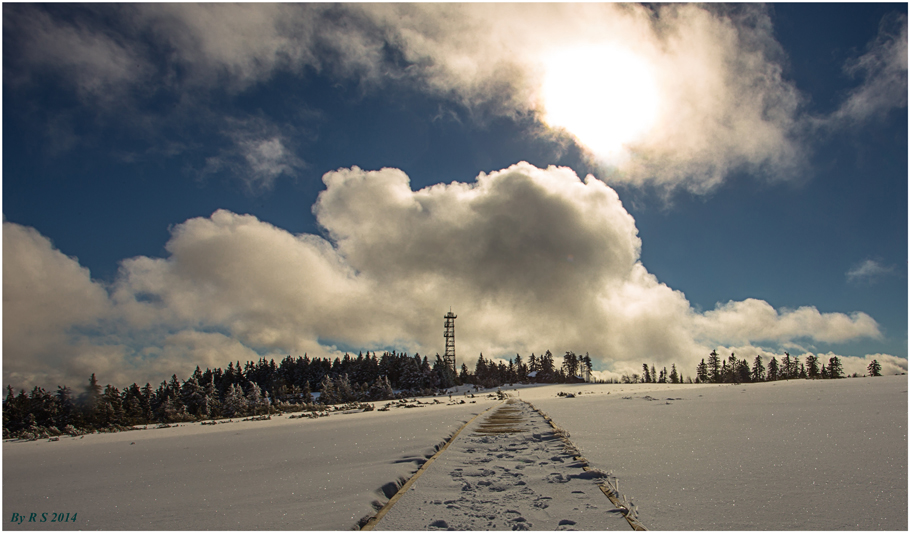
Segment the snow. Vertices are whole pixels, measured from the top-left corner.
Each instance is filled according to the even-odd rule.
[[[439,457],[377,524],[376,530],[424,530],[428,529],[483,530],[630,530],[629,524],[599,489],[593,472],[583,470],[584,466],[554,433],[549,423],[526,403],[513,401],[468,427]]]
[[[555,385],[508,389],[509,393],[550,415],[591,467],[614,475],[621,495],[634,502],[640,521],[650,529],[676,530],[907,529],[907,376],[888,376],[879,378],[780,382],[743,385]],[[446,396],[422,406],[297,420],[285,416],[266,421],[235,422],[210,426],[183,424],[177,427],[46,441],[3,443],[3,516],[7,529],[228,530],[347,530],[375,510],[372,504],[386,502],[400,480],[410,477],[447,437],[480,412],[504,403],[476,392],[473,399],[456,394],[452,406]],[[414,530],[436,528],[509,529],[522,523],[533,529],[631,529],[559,440],[552,438],[542,420],[520,402],[522,433],[475,433],[495,410],[479,417],[463,431],[377,524],[377,528]],[[12,512],[23,513],[78,512],[77,523],[10,525]]]
[[[387,501],[378,490],[385,484],[409,477],[443,440],[470,419],[498,401],[477,395],[475,404],[437,405],[338,415],[315,419],[290,419],[284,416],[265,421],[234,422],[212,426],[189,424],[171,428],[89,435],[79,438],[62,437],[59,442],[3,442],[3,509],[7,528],[11,514],[65,512],[78,513],[76,524],[24,523],[16,529],[213,530],[349,530],[363,517],[374,514],[373,500]]]
[[[559,389],[576,393],[576,398],[557,398],[546,389],[521,391],[521,396],[548,414],[571,434],[571,440],[593,466],[612,472],[620,481],[620,492],[636,503],[640,520],[648,529],[669,530],[817,529],[822,530],[907,530],[908,493],[907,462],[907,376],[887,376],[878,378],[779,382],[743,385],[565,385]]]

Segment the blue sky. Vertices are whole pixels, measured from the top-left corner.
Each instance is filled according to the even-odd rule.
[[[622,7],[606,5],[154,5],[4,4],[3,55],[4,383],[24,385],[75,384],[96,371],[104,382],[148,381],[238,359],[394,348],[431,355],[443,350],[442,317],[451,305],[455,313],[459,359],[588,351],[605,377],[651,364],[680,366],[685,374],[713,348],[748,357],[814,353],[844,356],[850,373],[877,357],[891,372],[907,369],[907,105],[906,4],[866,4]],[[570,103],[580,112],[564,121],[556,110]],[[606,131],[624,143],[611,146],[594,137]],[[550,90],[553,71],[566,86]]]

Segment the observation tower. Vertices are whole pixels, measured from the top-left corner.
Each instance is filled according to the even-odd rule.
[[[446,347],[445,349],[444,362],[448,368],[452,371],[454,375],[457,375],[455,363],[455,339],[454,320],[458,317],[450,311],[444,316],[445,320],[445,329],[444,334]]]

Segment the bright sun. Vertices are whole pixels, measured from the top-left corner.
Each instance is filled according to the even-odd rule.
[[[597,45],[560,50],[545,57],[545,75],[542,88],[545,121],[551,126],[565,128],[596,154],[607,159],[613,159],[620,156],[625,145],[640,139],[656,122],[659,101],[657,84],[653,73],[645,61],[629,51],[612,45]]]

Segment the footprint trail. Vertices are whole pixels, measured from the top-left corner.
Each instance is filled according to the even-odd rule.
[[[469,425],[410,487],[374,526],[376,530],[616,530],[630,531],[630,527],[623,514],[605,497],[598,484],[598,474],[584,469],[587,465],[576,457],[546,419],[530,406],[520,400],[510,399],[507,403],[479,418]]]

